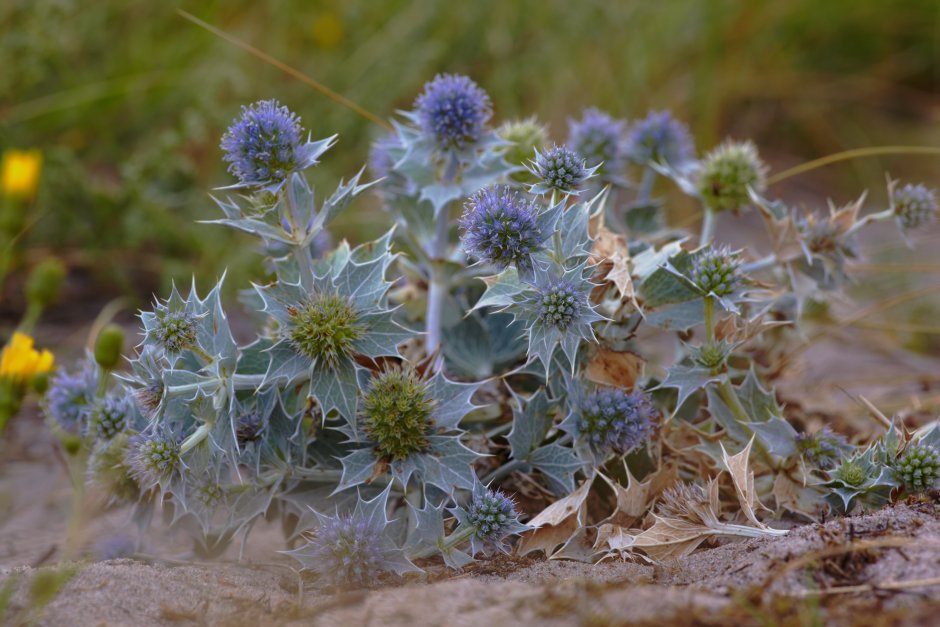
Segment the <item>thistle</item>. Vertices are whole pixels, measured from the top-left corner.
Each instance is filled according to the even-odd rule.
[[[556,193],[568,195],[576,195],[580,192],[585,181],[595,173],[597,166],[587,169],[584,158],[569,148],[555,145],[544,152],[535,151],[536,159],[527,166],[530,173],[536,178],[537,182],[529,188],[529,192],[535,194]]]
[[[433,429],[432,414],[433,404],[427,384],[411,370],[390,369],[382,372],[371,381],[369,389],[364,393],[361,412],[364,432],[375,445],[375,453],[383,459],[403,460],[415,454],[426,451],[430,446],[429,437]]]
[[[673,165],[679,165],[692,159],[694,155],[694,148],[691,136],[686,125],[672,117],[670,111],[649,112],[646,118],[639,120],[632,125],[627,135],[625,151],[630,159],[641,165],[657,162],[663,162]]]
[[[403,552],[387,534],[388,520],[386,515],[389,488],[367,502],[358,497],[354,510],[350,513],[327,516],[314,511],[318,526],[307,538],[307,544],[298,549],[286,553],[299,561],[304,569],[315,571],[326,581],[335,585],[349,584],[357,586],[366,586],[374,584],[382,573],[402,573],[410,571],[419,571],[405,556]]]
[[[940,476],[940,455],[934,447],[928,444],[918,443],[908,447],[897,461],[895,465],[895,471],[899,480],[909,492],[922,492],[934,486]]]
[[[703,251],[695,258],[689,278],[702,294],[722,297],[731,295],[741,285],[740,261],[735,253],[731,253],[727,248],[720,248],[709,247]]]
[[[615,118],[604,112],[592,107],[584,110],[579,120],[569,119],[569,135],[566,143],[569,148],[585,158],[588,167],[597,167],[600,175],[606,180],[617,179],[625,166],[626,156],[624,137],[626,122]]]
[[[726,211],[737,211],[750,204],[750,189],[756,192],[762,192],[766,185],[766,166],[760,159],[753,143],[728,141],[705,156],[702,162],[696,185],[698,191],[707,209],[715,212]]]
[[[103,488],[109,497],[119,502],[130,503],[137,501],[140,496],[140,488],[132,467],[127,463],[128,444],[132,436],[126,432],[116,434],[111,440],[98,441],[89,459],[88,470],[88,479]]]
[[[312,284],[280,280],[271,286],[255,287],[264,304],[264,310],[277,324],[273,345],[267,350],[269,366],[265,376],[265,385],[281,380],[291,384],[307,382],[309,394],[318,400],[324,417],[335,408],[349,422],[355,423],[358,388],[356,358],[395,357],[399,355],[397,346],[414,335],[393,321],[393,310],[388,308],[385,296],[390,284],[383,277],[393,258],[388,249],[391,233],[373,245],[350,250],[347,245],[322,262],[322,274],[312,279]]]
[[[508,536],[519,534],[531,528],[519,522],[519,513],[513,500],[501,491],[488,489],[476,481],[466,509],[460,508],[453,510],[460,526],[457,530],[465,528],[470,535],[471,548],[470,555],[474,556],[481,552],[488,554],[495,550],[508,552],[508,546],[505,540]]]
[[[180,457],[180,446],[175,438],[161,434],[138,434],[129,439],[124,462],[130,469],[131,475],[143,490],[149,490],[158,485],[163,487],[180,472],[182,465]]]
[[[841,513],[850,513],[858,502],[869,508],[881,506],[887,502],[892,489],[898,486],[895,474],[891,468],[879,462],[876,458],[877,450],[871,447],[863,451],[844,458],[834,467],[828,471],[830,480],[822,485],[830,490],[825,499]]]
[[[471,256],[501,268],[514,264],[521,270],[526,271],[532,268],[531,255],[536,252],[551,235],[555,222],[546,223],[540,216],[538,206],[531,200],[505,186],[493,186],[479,191],[468,200],[460,224],[462,231],[461,241],[464,249]],[[549,210],[545,215],[557,220],[558,212]]]
[[[891,184],[890,195],[891,205],[899,223],[904,230],[913,230],[932,223],[936,219],[938,212],[938,205],[935,191],[928,188],[922,184],[914,185],[909,183],[900,188]]]
[[[64,369],[59,370],[53,377],[42,404],[44,414],[66,433],[76,435],[84,432],[91,412],[98,383],[97,370],[90,362],[86,362],[77,374],[71,375]]]
[[[573,368],[576,363],[577,350],[582,341],[596,342],[592,324],[605,319],[597,313],[589,298],[594,285],[584,277],[586,270],[586,261],[567,271],[553,265],[546,269],[536,268],[531,281],[527,282],[512,304],[504,309],[525,324],[529,344],[528,351],[530,360],[539,359],[548,372],[555,350],[560,346]]]
[[[340,488],[351,487],[369,480],[386,469],[401,486],[407,487],[412,477],[451,493],[455,487],[471,489],[474,475],[470,464],[479,456],[460,442],[460,420],[475,407],[470,401],[479,384],[455,384],[439,373],[426,382],[411,370],[387,370],[373,378],[362,394],[360,405],[362,412],[358,427],[347,426],[340,429],[357,449],[342,459],[343,471]]]
[[[265,422],[261,413],[257,411],[247,411],[240,414],[236,420],[235,429],[235,435],[238,445],[243,448],[248,445],[259,440],[262,436],[265,428]]]
[[[825,426],[813,434],[802,433],[797,435],[796,440],[797,449],[805,461],[811,465],[824,470],[833,468],[839,460],[851,451],[852,447],[842,435],[834,432],[829,426]]]
[[[304,302],[288,311],[291,321],[285,334],[293,348],[299,353],[313,360],[322,360],[326,367],[333,369],[337,367],[341,358],[351,358],[356,342],[363,338],[365,329],[361,317],[349,299],[334,293],[315,293]]]
[[[488,94],[467,76],[448,74],[439,74],[431,81],[425,84],[424,91],[415,99],[414,108],[421,128],[425,135],[434,140],[441,149],[460,149],[479,140],[482,136],[486,125],[492,114],[491,103]]]
[[[264,100],[242,108],[242,116],[235,120],[223,137],[221,143],[225,161],[229,163],[229,170],[239,181],[239,187],[259,187],[271,192],[276,191],[283,185],[292,172],[303,170],[315,164],[319,155],[311,143],[303,141],[303,131],[298,116],[275,100]]]
[[[548,145],[548,130],[534,116],[527,119],[508,121],[496,129],[496,134],[502,139],[511,144],[506,154],[506,161],[515,166],[525,166],[536,152],[544,150]],[[526,174],[526,179],[531,178]]]
[[[89,425],[91,433],[99,440],[110,440],[127,428],[130,411],[130,406],[127,397],[110,394],[99,402],[95,404],[90,416]]]
[[[586,395],[582,392],[574,392],[570,412],[561,427],[589,446],[596,457],[601,460],[612,454],[623,455],[645,444],[652,434],[659,415],[648,394],[640,391],[628,393],[621,389],[604,387]]]

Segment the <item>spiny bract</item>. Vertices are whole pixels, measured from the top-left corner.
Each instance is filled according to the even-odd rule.
[[[585,166],[585,159],[568,147],[555,145],[544,152],[536,151],[536,158],[530,171],[541,181],[530,191],[537,193],[552,191],[563,193],[577,193],[589,175],[589,171]]]
[[[130,439],[126,453],[125,462],[130,468],[133,476],[142,488],[148,489],[171,478],[180,469],[180,447],[174,438],[162,435],[148,435],[140,434],[134,436]]]

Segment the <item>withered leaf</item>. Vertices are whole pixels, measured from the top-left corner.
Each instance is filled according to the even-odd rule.
[[[642,376],[645,359],[635,353],[627,351],[616,351],[602,347],[597,347],[591,356],[585,370],[585,374],[588,379],[596,383],[632,390],[638,378]]]

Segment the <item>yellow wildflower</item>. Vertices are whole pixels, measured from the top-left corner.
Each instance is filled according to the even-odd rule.
[[[30,198],[34,196],[38,186],[42,163],[42,156],[40,150],[23,150],[8,149],[3,153],[2,164],[0,164],[0,192],[7,196]]]
[[[333,49],[340,45],[344,36],[344,25],[339,15],[332,11],[327,11],[317,15],[314,19],[311,30],[314,42],[319,47],[325,49]]]
[[[33,338],[23,333],[15,332],[9,343],[5,346],[0,354],[0,377],[17,383],[27,383],[36,375],[50,372],[54,364],[53,354],[47,350],[37,351],[33,346]]]

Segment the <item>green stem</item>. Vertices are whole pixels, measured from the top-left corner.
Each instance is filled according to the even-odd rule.
[[[753,436],[753,432],[746,424],[752,421],[737,395],[732,387],[730,382],[726,376],[718,385],[718,391],[721,398],[732,413],[742,429],[749,437]],[[754,443],[755,449],[760,457],[769,468],[774,469],[775,465],[772,460],[771,456],[761,441],[755,438]]]
[[[204,423],[199,426],[195,432],[185,439],[180,448],[180,453],[183,454],[191,450],[208,437],[211,427],[208,423]]]
[[[446,537],[439,541],[437,545],[429,547],[417,552],[408,554],[408,559],[418,559],[430,557],[439,552],[446,553],[460,544],[468,540],[476,533],[477,529],[471,526],[456,529],[451,535]]]
[[[713,343],[715,340],[714,315],[714,298],[710,296],[704,296],[704,322],[706,334],[706,339],[708,343]]]

